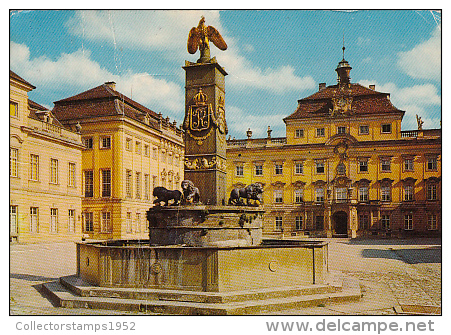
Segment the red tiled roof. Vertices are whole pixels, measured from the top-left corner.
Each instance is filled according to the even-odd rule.
[[[124,114],[134,119],[139,119],[139,117],[147,113],[151,116],[151,123],[156,125],[158,121],[158,115],[151,110],[111,88],[105,84],[101,85],[71,97],[54,102],[54,107],[53,111],[60,121],[103,116],[119,115]]]
[[[29,108],[42,111],[48,110],[49,109],[35,102],[30,99],[28,99],[28,102]]]
[[[27,81],[25,80],[14,72],[10,70],[10,78],[12,78],[29,86],[33,88],[31,89],[35,89],[36,87]]]
[[[358,84],[351,84],[349,95],[353,98],[352,105],[352,113],[361,115],[370,114],[377,114],[391,112],[396,112],[405,113],[397,108],[389,101],[389,94],[376,91]],[[329,110],[333,108],[332,102],[332,98],[337,96],[338,85],[331,85],[305,98],[298,100],[298,106],[295,112],[283,119],[287,120],[317,116],[325,116],[330,114]]]

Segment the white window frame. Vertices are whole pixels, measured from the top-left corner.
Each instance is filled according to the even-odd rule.
[[[369,125],[360,125],[359,128],[359,135],[368,135],[369,133]],[[364,130],[366,131],[361,131]]]
[[[283,190],[281,189],[277,189],[273,191],[274,199],[274,203],[279,204],[283,203]]]
[[[75,209],[68,209],[68,232],[71,233],[75,233]]]
[[[303,162],[295,162],[295,174],[298,175],[303,175],[304,173],[304,166]]]
[[[59,180],[58,172],[59,170],[59,164],[58,159],[52,158],[50,160],[50,183],[53,184],[58,184]]]
[[[101,183],[102,189],[101,187],[102,194],[100,195],[104,198],[110,198],[112,195],[112,176],[111,169],[101,169]],[[110,179],[109,180],[104,178],[108,177]]]
[[[274,163],[274,174],[277,175],[283,175],[283,163],[279,162],[275,162],[277,163]]]
[[[39,177],[40,173],[39,172],[39,155],[31,154],[30,155],[30,180],[35,181],[39,181]]]
[[[409,213],[405,214],[404,215],[404,230],[413,230],[413,214]]]
[[[346,187],[337,187],[335,190],[336,202],[346,202],[347,200],[347,194],[348,192]]]
[[[404,158],[403,167],[404,167],[404,171],[409,172],[413,172],[414,170],[414,159],[412,158]]]
[[[304,129],[296,129],[295,132],[295,138],[303,138],[304,136]]]
[[[281,216],[275,216],[275,230],[277,231],[281,231],[283,228],[283,217]]]
[[[325,137],[325,128],[323,127],[321,128],[316,128],[315,135],[316,133],[316,137]]]
[[[112,231],[111,212],[109,211],[102,211],[101,214],[101,233],[111,233]]]
[[[347,132],[347,127],[345,126],[337,126],[337,134],[346,134]]]
[[[16,179],[19,175],[19,169],[18,171],[19,165],[19,149],[10,147],[10,177],[16,177]]]
[[[432,201],[438,200],[437,199],[437,184],[433,183],[428,183],[426,187],[426,192],[427,200]]]
[[[428,157],[427,164],[427,171],[437,171],[437,157]]]
[[[435,214],[428,214],[428,230],[438,230],[437,215]]]
[[[301,188],[294,190],[294,194],[295,202],[296,204],[303,203],[303,189]]]
[[[135,198],[137,199],[141,199],[141,172],[135,172]]]
[[[381,133],[384,134],[391,134],[392,132],[392,124],[390,123],[386,124],[381,124]],[[384,127],[387,126],[390,128],[389,131],[384,131]]]
[[[319,161],[315,162],[315,173],[318,174],[324,174],[325,172],[325,162],[323,161]],[[319,172],[319,168],[320,169],[324,170],[321,172]]]
[[[30,207],[30,233],[38,233],[39,231],[39,207]]]
[[[18,206],[16,205],[10,205],[10,234],[17,234],[18,232]]]
[[[58,231],[58,209],[56,208],[51,208],[50,211],[50,228],[49,226],[50,233],[57,233]]]
[[[68,162],[68,186],[71,187],[75,187],[76,181],[76,163],[72,162]]]
[[[125,183],[126,187],[125,188],[126,194],[126,198],[130,198],[129,199],[133,198],[133,174],[132,170],[127,169],[125,175]]]
[[[387,230],[390,229],[390,215],[384,214],[382,214],[381,217],[381,229]]]
[[[360,161],[359,159],[359,173],[368,173],[368,160],[361,159]],[[362,170],[362,167],[364,167],[364,170]]]
[[[237,164],[235,170],[235,175],[238,177],[243,177],[244,175],[244,166],[241,164]]]
[[[83,144],[86,150],[90,150],[93,149],[94,145],[94,142],[93,137],[86,137],[82,139]]]
[[[299,231],[302,230],[303,230],[303,216],[301,215],[297,215],[295,218],[295,230]]]
[[[84,173],[84,197],[91,198],[94,196],[94,171],[92,170],[85,170]],[[90,178],[87,177],[90,176]]]
[[[315,188],[315,202],[317,202],[321,203],[325,201],[325,191],[323,187],[319,187]]]
[[[94,216],[93,212],[85,212],[84,215],[84,232],[88,232],[90,233],[94,232]]]
[[[404,194],[403,200],[406,201],[413,201],[414,199],[414,186],[410,184],[406,185],[405,184],[403,188]]]
[[[100,145],[100,149],[111,149],[111,136],[107,135],[103,135],[105,136],[101,136],[99,144]]]
[[[367,186],[360,186],[359,189],[359,201],[362,202],[367,202],[369,199],[369,187]]]
[[[260,163],[256,164],[255,165],[255,175],[258,176],[263,176],[263,164],[258,164]]]
[[[381,201],[388,202],[392,201],[391,200],[391,186],[389,185],[382,185],[381,188]]]
[[[381,158],[381,172],[391,172],[391,159],[389,158]]]

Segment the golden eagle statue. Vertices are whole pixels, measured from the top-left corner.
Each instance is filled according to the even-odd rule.
[[[204,63],[210,61],[210,55],[209,40],[211,40],[214,44],[217,47],[221,50],[227,50],[227,45],[217,29],[211,26],[205,26],[205,18],[202,16],[197,27],[194,27],[190,30],[187,43],[187,48],[189,53],[194,54],[199,48],[200,52],[200,57],[197,63]]]

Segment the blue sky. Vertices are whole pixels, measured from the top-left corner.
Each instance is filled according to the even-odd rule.
[[[441,14],[433,11],[419,10],[370,10],[348,11],[313,10],[305,11],[283,10],[257,11],[232,10],[218,11],[73,11],[19,11],[10,13],[10,69],[38,87],[28,95],[37,102],[52,109],[54,101],[71,96],[111,80],[117,82],[117,90],[157,112],[181,122],[184,114],[184,72],[182,68],[186,59],[195,62],[199,56],[189,54],[185,48],[189,29],[197,24],[202,14],[206,17],[206,24],[218,28],[228,45],[228,50],[221,51],[213,46],[211,52],[229,74],[226,78],[226,114],[230,136],[244,139],[246,129],[251,128],[255,137],[265,137],[267,127],[271,126],[274,136],[285,136],[285,127],[282,119],[296,110],[297,100],[316,92],[321,81],[329,85],[336,83],[336,67],[342,56],[342,42],[344,34],[346,47],[345,58],[353,68],[351,75],[352,81],[366,85],[375,84],[378,91],[391,93],[391,100],[396,107],[406,111],[402,126],[403,130],[416,129],[415,113],[423,118],[425,128],[439,128],[441,118]]]

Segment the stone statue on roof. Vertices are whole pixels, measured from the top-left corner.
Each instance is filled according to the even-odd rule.
[[[222,50],[227,50],[227,45],[217,29],[211,26],[205,26],[205,18],[202,16],[197,27],[194,27],[190,30],[187,43],[187,48],[189,53],[194,54],[199,48],[200,52],[200,57],[197,63],[205,63],[210,61],[210,55],[209,40],[211,40],[215,46]]]
[[[419,117],[416,113],[416,118],[417,122],[418,130],[422,130],[423,128],[424,121],[422,121],[421,117]]]

